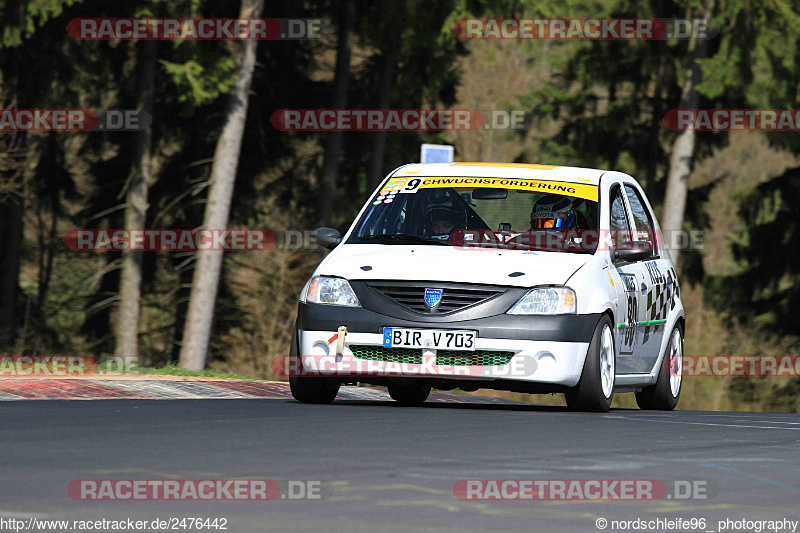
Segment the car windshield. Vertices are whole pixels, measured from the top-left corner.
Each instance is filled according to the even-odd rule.
[[[366,244],[420,244],[594,253],[598,239],[586,239],[586,232],[598,232],[598,187],[594,185],[551,181],[495,178],[467,178],[405,177],[390,179],[370,201],[370,205],[359,220],[348,242]]]

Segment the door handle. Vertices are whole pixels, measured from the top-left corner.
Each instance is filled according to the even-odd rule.
[[[646,285],[643,281],[641,284],[641,290],[642,294],[643,294],[647,293],[647,289],[648,290]]]

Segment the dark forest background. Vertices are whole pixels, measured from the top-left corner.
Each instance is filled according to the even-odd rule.
[[[664,126],[665,111],[681,107],[800,109],[800,1],[784,0],[768,2],[693,0],[595,0],[559,3],[531,0],[275,0],[264,3],[263,18],[325,18],[333,28],[321,40],[259,41],[228,227],[305,231],[325,224],[345,230],[377,181],[398,165],[419,160],[420,142],[453,143],[457,160],[562,164],[621,170],[640,180],[663,223],[669,181],[688,191],[677,227],[704,232],[703,250],[681,251],[679,269],[687,315],[687,354],[800,354],[800,254],[798,250],[800,194],[800,134],[787,132],[697,132],[689,155],[690,171],[681,182],[674,162],[679,134]],[[90,354],[98,357],[119,352],[120,322],[134,326],[136,354],[143,366],[162,366],[179,361],[196,260],[192,253],[152,252],[141,255],[138,313],[133,318],[119,311],[124,257],[114,252],[74,252],[64,247],[63,234],[73,228],[124,228],[135,183],[145,184],[145,228],[196,228],[202,226],[214,156],[243,53],[239,41],[77,41],[65,32],[70,19],[109,17],[238,17],[243,6],[237,1],[184,0],[178,1],[0,0],[0,109],[150,109],[154,121],[146,134],[123,132],[0,132],[0,354]],[[315,250],[226,253],[219,283],[207,362],[211,368],[270,379],[272,357],[287,353],[298,293],[322,256]],[[523,131],[360,133],[297,133],[277,131],[269,122],[276,108],[328,108],[523,109],[530,117]],[[603,41],[461,40],[451,31],[456,20],[469,17],[649,17],[707,19],[720,33],[711,40]],[[686,381],[681,407],[800,411],[800,379],[699,378]]]

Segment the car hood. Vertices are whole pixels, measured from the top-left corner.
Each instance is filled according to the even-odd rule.
[[[537,285],[556,285],[565,283],[573,273],[591,259],[593,255],[572,253],[486,249],[461,249],[448,246],[410,245],[347,244],[336,248],[318,267],[316,274],[341,277],[351,280],[383,280],[444,281],[526,287]]]

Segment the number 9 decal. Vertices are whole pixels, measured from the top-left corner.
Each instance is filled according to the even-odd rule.
[[[638,318],[638,301],[636,295],[629,293],[627,297],[627,315],[626,326],[622,332],[622,345],[620,348],[620,352],[624,354],[632,353],[634,344]]]
[[[403,188],[400,192],[403,193],[415,193],[424,180],[420,178],[414,178],[408,180]]]

